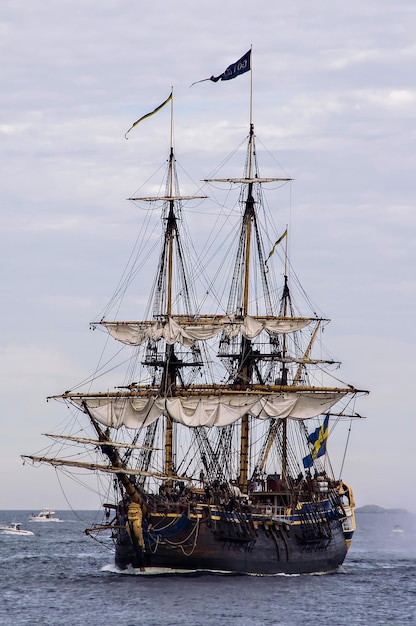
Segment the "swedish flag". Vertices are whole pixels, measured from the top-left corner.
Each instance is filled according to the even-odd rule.
[[[303,464],[305,468],[309,468],[313,466],[313,461],[317,458],[323,456],[326,452],[326,444],[328,436],[329,426],[329,415],[327,415],[324,420],[324,421],[320,427],[316,428],[314,432],[309,435],[308,440],[313,447],[310,454],[303,458]]]

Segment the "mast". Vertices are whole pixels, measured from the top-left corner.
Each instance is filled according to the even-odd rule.
[[[172,313],[172,296],[173,274],[173,251],[176,228],[176,220],[173,193],[174,158],[173,137],[173,97],[171,103],[170,138],[170,149],[167,186],[168,184],[169,212],[167,221],[166,236],[168,243],[168,267],[167,290],[167,303],[166,314],[169,318]],[[175,358],[173,345],[166,344],[166,364],[162,379],[162,394],[174,393],[177,371],[176,367],[174,366]],[[174,473],[173,461],[174,457],[173,446],[173,422],[169,415],[165,415],[165,473],[169,476]]]
[[[173,200],[168,201],[170,205],[168,221],[167,234],[169,239],[168,250],[168,286],[167,309],[167,315],[171,315],[172,301],[172,286],[173,260],[174,222],[175,222]],[[176,379],[176,369],[174,366],[174,346],[166,344],[165,368],[162,379],[162,393],[168,394],[173,393]],[[165,435],[165,472],[168,476],[173,473],[173,424],[170,417],[166,414]],[[173,151],[171,151],[171,160],[173,155]]]
[[[180,196],[176,168],[173,135],[173,96],[171,102],[170,133],[170,145],[164,197],[158,198],[130,198],[135,200],[153,201],[157,199],[163,201],[165,206],[163,218],[165,224],[162,247],[157,273],[153,303],[153,322],[164,324],[174,317],[174,284],[178,282],[184,309],[181,313],[186,317],[192,317],[191,295],[185,265],[185,256],[180,236],[179,223],[182,200],[201,199],[207,196]],[[174,342],[166,340],[164,349],[158,354],[158,341],[149,336],[147,347],[147,353],[143,364],[150,368],[154,382],[159,388],[158,396],[162,398],[172,398],[178,395],[178,386],[182,389],[187,385],[182,370],[187,367],[191,369],[202,365],[198,350],[194,349],[188,360],[184,360],[176,351]],[[164,448],[165,452],[164,469],[166,476],[171,477],[176,474],[175,443],[175,425],[169,413],[163,409],[165,428],[165,437]],[[168,480],[167,488],[172,484],[172,480]],[[147,463],[150,463],[150,454]],[[132,388],[138,388],[137,384]]]
[[[245,265],[243,307],[243,313],[244,317],[248,315],[249,289],[250,271],[250,257],[252,226],[255,211],[253,193],[253,182],[249,182],[245,207],[245,214],[243,219],[246,225],[245,236]],[[239,483],[242,490],[246,493],[248,486],[248,474],[249,438],[249,415],[245,414],[242,418],[241,425],[240,458],[240,470]],[[241,351],[242,370],[241,375],[243,385],[248,385],[251,381],[251,341],[243,336],[242,340]],[[250,98],[250,124],[247,178],[252,179],[253,146],[254,128],[251,119],[251,96]]]
[[[283,419],[282,423],[282,480],[285,485],[287,481],[287,419]],[[288,300],[290,296],[287,279],[287,274],[285,270],[283,297],[282,303],[283,305],[283,312],[286,316],[287,310]],[[283,361],[281,370],[282,374],[281,381],[283,385],[287,385],[287,368],[285,363]],[[282,345],[282,351],[284,358],[286,355],[286,337],[283,335]]]
[[[257,245],[257,260],[261,277],[267,314],[274,318],[275,312],[271,304],[271,299],[266,275],[260,233],[256,213],[256,200],[259,201],[260,195],[255,189],[263,182],[281,181],[288,182],[289,178],[272,178],[262,179],[259,175],[256,160],[255,139],[253,117],[252,67],[250,67],[250,98],[249,113],[250,121],[246,163],[244,176],[240,179],[213,179],[212,182],[226,181],[243,184],[245,190],[241,199],[244,206],[240,239],[232,282],[227,312],[237,318],[246,318],[249,312],[251,271],[252,263],[252,246]],[[233,371],[233,388],[241,390],[249,390],[253,386],[256,375],[260,384],[264,383],[263,376],[258,364],[261,357],[259,351],[254,351],[252,340],[243,335],[241,339],[238,354],[234,354],[229,341],[224,337],[219,355],[230,359],[229,372]],[[250,439],[250,422],[249,413],[245,413],[241,418],[240,449],[239,485],[243,492],[247,491],[249,478],[248,474]],[[273,362],[276,355],[272,344],[272,351],[269,357]],[[287,375],[285,380],[280,383],[287,386]],[[282,363],[283,373],[286,367]]]
[[[267,279],[259,225],[257,221],[256,202],[260,202],[260,183],[277,181],[288,182],[290,178],[261,178],[258,173],[256,158],[254,125],[251,120],[252,112],[252,104],[250,99],[250,123],[245,170],[243,178],[211,179],[206,182],[230,182],[244,185],[240,200],[244,207],[238,249],[236,256],[227,312],[238,320],[244,319],[249,315],[250,283],[253,279],[251,274],[254,260],[258,264],[267,316],[276,320],[276,313],[273,307]],[[270,346],[272,352],[265,354],[253,349],[253,340],[242,334],[238,351],[234,352],[232,342],[223,335],[220,347],[219,356],[229,360],[229,369],[233,388],[248,393],[255,385],[255,376],[264,389],[269,389],[270,381],[263,380],[263,375],[258,363],[263,359],[272,363],[277,360],[277,349],[272,338]],[[241,491],[247,491],[249,479],[248,473],[250,440],[250,418],[248,412],[241,416],[239,484]],[[280,381],[280,386],[287,387],[287,374],[286,382]],[[254,250],[257,256],[253,259]],[[283,360],[286,352],[284,348]]]

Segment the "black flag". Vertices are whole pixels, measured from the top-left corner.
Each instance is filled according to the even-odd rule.
[[[236,62],[229,65],[223,73],[217,76],[212,76],[209,78],[194,82],[191,86],[197,83],[207,81],[217,82],[219,81],[230,80],[250,70],[251,68],[251,48]]]

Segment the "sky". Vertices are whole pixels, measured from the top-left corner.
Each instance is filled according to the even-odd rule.
[[[159,162],[167,146],[166,116],[144,123],[125,140],[124,134],[136,119],[162,102],[174,87],[176,153],[196,180],[202,179],[248,133],[248,75],[227,82],[190,84],[221,72],[253,46],[253,110],[256,133],[292,178],[292,262],[313,300],[332,321],[327,337],[332,351],[343,363],[343,379],[371,393],[360,402],[359,412],[367,418],[354,422],[342,478],[352,485],[357,505],[375,504],[388,508],[402,507],[416,513],[413,457],[416,438],[413,365],[415,347],[416,127],[416,6],[412,0],[329,0],[285,2],[280,0],[192,2],[104,0],[4,0],[0,9],[1,85],[0,112],[0,277],[2,292],[0,351],[2,414],[0,469],[1,509],[98,508],[101,502],[94,495],[74,487],[69,502],[54,468],[23,465],[20,455],[34,453],[45,445],[41,433],[52,432],[63,418],[63,405],[45,401],[47,396],[65,391],[95,368],[103,335],[89,331],[89,323],[109,300],[133,243],[136,215],[126,200]]]

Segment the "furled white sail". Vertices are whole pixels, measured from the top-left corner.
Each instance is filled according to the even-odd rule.
[[[308,325],[312,320],[308,318],[260,318],[249,316],[239,320],[229,316],[224,316],[211,323],[203,323],[199,321],[191,322],[187,321],[179,323],[171,317],[165,321],[145,322],[101,322],[107,329],[110,335],[121,342],[130,345],[140,345],[149,339],[156,341],[163,338],[170,345],[179,342],[186,346],[191,346],[195,341],[206,340],[212,338],[223,331],[230,339],[241,334],[248,339],[253,339],[264,330],[270,334],[289,333],[300,330]]]
[[[308,419],[326,412],[346,394],[341,391],[329,392],[303,392],[267,394],[226,394],[205,396],[176,397],[167,399],[155,396],[150,397],[107,397],[71,398],[78,405],[85,404],[88,410],[97,421],[108,427],[117,428],[124,426],[128,428],[137,428],[150,424],[163,414],[167,415],[172,419],[189,427],[223,427],[235,422],[247,413],[261,420],[273,418]]]

